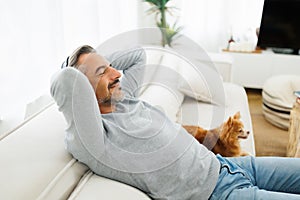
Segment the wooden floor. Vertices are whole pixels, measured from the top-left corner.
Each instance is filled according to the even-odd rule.
[[[256,156],[282,156],[282,157],[286,156],[286,150],[288,139],[288,131],[283,130],[273,125],[267,121],[265,119],[262,112],[262,101],[261,90],[253,89],[246,89],[248,97],[249,104],[252,121],[254,136],[256,152]]]

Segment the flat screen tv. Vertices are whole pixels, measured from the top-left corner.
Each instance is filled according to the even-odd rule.
[[[263,10],[260,28],[259,30],[258,41],[257,46],[263,48],[270,48],[274,50],[274,52],[281,53],[299,54],[300,44],[300,0],[265,0]]]

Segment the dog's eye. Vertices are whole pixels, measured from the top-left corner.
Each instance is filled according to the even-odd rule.
[[[239,132],[243,132],[242,128],[241,130],[240,128]]]

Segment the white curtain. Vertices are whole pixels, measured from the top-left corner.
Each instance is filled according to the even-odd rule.
[[[264,0],[177,0],[176,6],[181,10],[180,22],[184,27],[183,33],[195,41],[208,51],[218,51],[222,48],[225,48],[230,37],[233,33],[234,39],[242,41],[243,40],[247,40],[247,35],[251,30],[255,35],[255,29],[259,27],[261,18]]]
[[[95,47],[108,38],[121,32],[137,28],[137,1],[111,0],[25,0],[0,0],[0,25],[1,29],[0,46],[1,63],[0,68],[0,115],[3,119],[0,123],[0,133],[14,126],[23,119],[26,104],[43,94],[49,94],[49,84],[51,75],[60,68],[62,61],[77,47],[83,44],[89,44]]]

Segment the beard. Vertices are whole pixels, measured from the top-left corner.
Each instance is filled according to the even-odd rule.
[[[123,100],[124,96],[124,94],[122,90],[121,91],[121,87],[117,87],[119,88],[115,88],[111,94],[110,97],[111,95],[110,100],[112,102],[118,102]]]
[[[111,93],[109,90],[109,93],[107,97],[105,97],[102,101],[101,99],[101,104],[105,105],[109,105],[122,101],[124,97],[124,93],[122,92],[121,87],[117,87],[119,88],[115,88]]]

